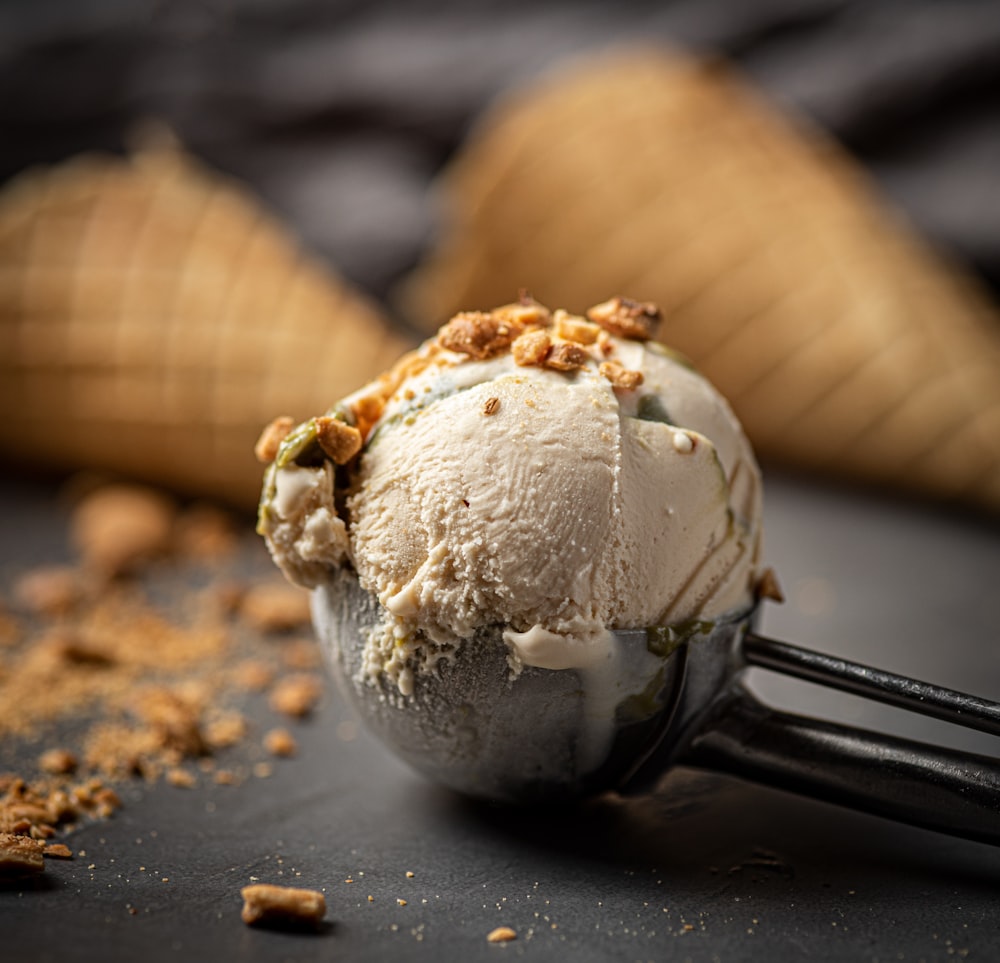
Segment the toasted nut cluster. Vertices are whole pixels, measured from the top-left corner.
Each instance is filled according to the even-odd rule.
[[[319,891],[264,884],[242,887],[241,892],[244,901],[241,918],[248,925],[261,925],[274,924],[316,926],[321,922],[326,912],[325,897]]]
[[[551,338],[546,331],[535,329],[527,332],[516,339],[512,345],[512,354],[515,364],[522,366],[542,365],[548,356],[552,346]]]
[[[336,418],[327,416],[322,416],[316,419],[317,431],[317,440],[324,453],[337,465],[344,465],[360,451],[363,439],[360,431]]]
[[[254,450],[255,455],[259,461],[265,464],[271,464],[275,459],[281,444],[292,430],[295,423],[293,418],[289,416],[281,416],[276,418],[263,429],[255,445]]]
[[[546,366],[559,371],[569,371],[583,367],[590,357],[583,347],[573,342],[565,341],[554,344],[548,356],[544,362]]]
[[[625,369],[620,363],[610,361],[600,363],[599,370],[601,375],[608,379],[615,388],[627,390],[632,390],[640,386],[644,380],[644,376],[641,371]]]
[[[565,340],[574,342],[584,345],[590,345],[596,342],[602,329],[598,325],[578,316],[572,315],[561,309],[557,309],[553,316],[553,321],[556,335]]]
[[[639,302],[618,296],[591,308],[587,312],[587,317],[614,335],[634,340],[648,340],[653,337],[660,318],[660,312],[657,306],[649,302]]]
[[[476,312],[460,312],[442,327],[438,335],[438,343],[444,348],[460,353],[466,354],[477,360],[485,360],[501,353],[509,348],[514,340],[523,330],[520,324],[503,318],[494,313]]]

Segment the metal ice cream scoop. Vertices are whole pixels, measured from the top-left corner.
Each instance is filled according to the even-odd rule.
[[[616,656],[597,670],[523,668],[513,674],[501,625],[483,628],[428,673],[416,673],[413,693],[403,697],[392,680],[365,675],[364,642],[381,615],[379,604],[346,572],[313,593],[313,617],[341,686],[374,731],[397,755],[429,778],[468,795],[513,803],[549,803],[613,790],[628,794],[647,791],[675,764],[724,773],[962,837],[1000,844],[1000,763],[995,759],[778,711],[760,702],[742,683],[745,670],[755,665],[1000,736],[1000,704],[767,639],[751,632],[752,611],[730,620],[664,629],[614,631]]]

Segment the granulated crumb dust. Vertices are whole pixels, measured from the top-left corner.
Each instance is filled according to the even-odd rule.
[[[64,843],[46,841],[86,820],[109,818],[122,803],[113,785],[140,778],[189,789],[199,783],[198,772],[219,786],[243,782],[240,771],[254,771],[252,758],[227,768],[216,768],[215,754],[246,743],[249,749],[264,744],[273,759],[295,755],[298,743],[284,727],[255,733],[239,706],[266,694],[274,712],[296,720],[312,711],[322,696],[321,675],[303,672],[320,664],[315,644],[300,634],[308,620],[307,594],[286,584],[276,575],[250,584],[240,574],[240,528],[225,512],[203,504],[183,511],[170,499],[146,488],[116,485],[87,493],[70,521],[72,540],[79,555],[76,564],[40,567],[13,573],[0,592],[0,874],[41,873],[45,857],[68,858],[73,854]]]

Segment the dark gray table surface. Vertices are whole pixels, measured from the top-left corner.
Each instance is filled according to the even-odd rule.
[[[276,767],[275,776],[234,787],[127,787],[126,806],[109,821],[89,825],[70,838],[78,858],[51,864],[40,882],[0,888],[0,961],[144,960],[494,960],[501,957],[554,960],[993,960],[1000,954],[1000,851],[717,776],[677,770],[652,797],[635,800],[601,799],[576,811],[542,814],[475,806],[421,781],[364,734],[344,740],[355,720],[332,686],[316,718],[298,729],[300,756]],[[764,612],[763,632],[993,698],[1000,698],[1000,612],[994,599],[1000,578],[1000,532],[995,522],[774,477],[767,492],[767,555],[780,574],[789,601]],[[23,566],[65,557],[64,519],[50,489],[6,481],[0,488],[0,574],[5,580]],[[997,741],[801,684],[760,675],[754,687],[769,700],[794,709],[997,754]],[[325,889],[330,925],[311,935],[252,930],[240,922],[239,889],[253,878]],[[487,944],[488,931],[509,924],[520,937],[507,945]],[[250,548],[248,564],[266,566],[265,554]]]

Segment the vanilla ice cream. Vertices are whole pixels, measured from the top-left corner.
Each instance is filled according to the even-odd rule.
[[[650,339],[656,308],[617,298],[591,309],[586,318],[547,310],[529,299],[486,313],[462,313],[382,378],[281,438],[287,426],[272,437],[259,526],[279,567],[295,582],[315,588],[339,572],[354,572],[361,587],[379,601],[382,618],[366,643],[365,673],[371,683],[389,678],[405,697],[417,677],[452,655],[483,626],[502,626],[512,674],[524,666],[590,671],[612,657],[610,631],[709,620],[752,608],[760,575],[761,485],[753,453],[726,401],[679,356]]]

